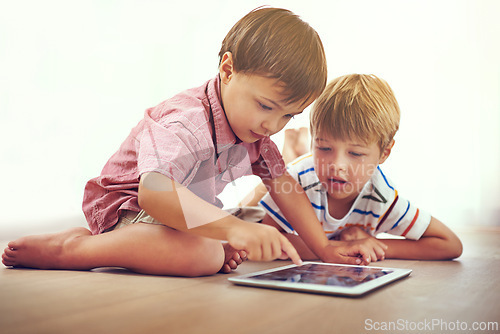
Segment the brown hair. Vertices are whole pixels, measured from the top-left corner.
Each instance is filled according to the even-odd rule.
[[[284,100],[288,103],[307,100],[317,97],[325,87],[327,78],[326,60],[322,43],[316,31],[289,10],[277,8],[261,7],[250,12],[236,23],[224,38],[219,54],[220,61],[226,52],[232,52],[234,71],[249,74],[255,74],[277,79],[277,81],[285,85],[285,92],[289,97]]]
[[[335,138],[345,140],[349,138],[355,138],[369,143],[375,141],[379,144],[381,151],[390,143],[399,127],[400,109],[393,92],[387,82],[373,75],[353,74],[339,77],[330,82],[315,103],[310,113],[310,128],[313,136],[319,133],[326,134]]]

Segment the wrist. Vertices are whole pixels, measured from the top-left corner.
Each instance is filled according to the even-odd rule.
[[[324,259],[328,257],[329,249],[332,245],[333,247],[332,241],[328,240],[325,236],[325,240],[323,240],[319,243],[315,243],[315,246],[310,249],[317,255],[320,260],[324,261]]]
[[[338,251],[335,250],[340,247],[347,246],[349,242],[337,240],[327,240],[327,243],[323,245],[320,249],[318,249],[316,254],[319,258],[320,259],[325,262],[332,262],[332,254],[334,254]]]

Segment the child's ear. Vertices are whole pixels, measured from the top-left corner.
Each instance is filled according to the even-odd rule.
[[[219,68],[219,72],[222,83],[227,84],[231,79],[234,72],[233,61],[231,52],[225,52],[223,56],[222,57]]]
[[[379,161],[379,164],[381,164],[386,161],[387,157],[388,158],[395,143],[395,141],[393,138],[389,143],[384,149],[381,154]]]

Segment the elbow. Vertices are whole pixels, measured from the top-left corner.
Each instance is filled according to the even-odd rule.
[[[138,204],[140,208],[146,211],[145,208],[146,205],[147,207],[147,201],[144,195],[140,192],[139,191],[138,198]]]
[[[161,174],[153,172],[145,173],[140,179],[138,190],[138,206],[149,214],[149,211],[153,210],[157,207],[161,207],[161,203],[162,205],[165,200],[161,198],[165,195],[165,191],[173,189],[170,182],[174,182],[168,178]]]
[[[449,244],[446,256],[445,257],[446,260],[452,260],[458,258],[462,255],[463,251],[463,247],[462,243],[459,238],[455,236],[452,240],[449,241]]]
[[[454,259],[458,258],[462,255],[463,251],[463,245],[460,239],[456,238],[456,241],[454,242],[454,246],[451,252],[451,256],[450,259]]]
[[[180,230],[185,229],[185,226],[180,223],[184,222],[184,218],[182,208],[178,197],[176,191],[154,191],[140,185],[139,187],[137,200],[139,207],[156,220],[164,225]]]
[[[147,206],[147,196],[143,193],[145,192],[139,191],[138,196],[138,204],[140,208],[146,211],[145,206]]]
[[[154,202],[155,200],[153,195],[150,191],[143,189],[139,188],[138,197],[138,203],[139,207],[147,213],[150,214],[151,210],[154,206]]]

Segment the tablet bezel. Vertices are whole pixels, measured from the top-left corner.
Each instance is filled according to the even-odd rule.
[[[304,262],[303,265],[312,264],[330,266],[352,267],[361,268],[370,268],[391,271],[392,272],[385,275],[352,287],[324,285],[320,284],[295,282],[279,281],[259,279],[251,278],[255,276],[280,271],[298,266],[294,264],[260,271],[228,278],[228,280],[234,284],[241,285],[293,291],[337,295],[350,296],[360,296],[394,281],[408,276],[413,271],[410,269],[377,267],[326,263],[320,262]]]

